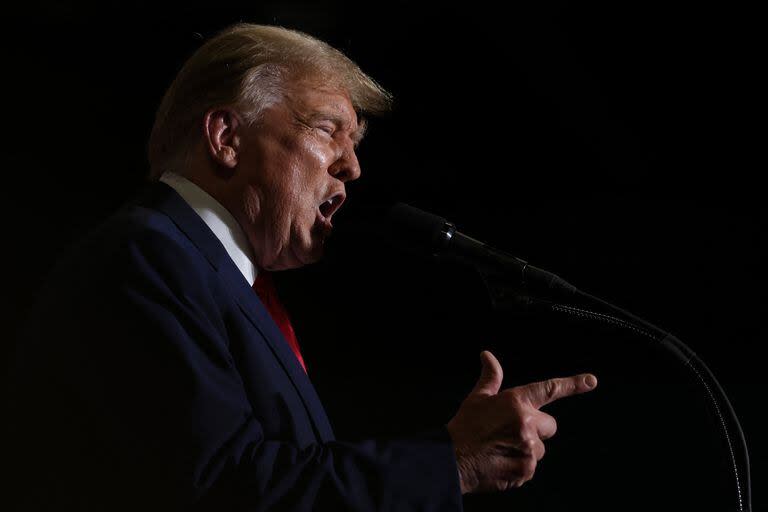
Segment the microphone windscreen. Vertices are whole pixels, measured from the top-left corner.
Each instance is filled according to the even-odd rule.
[[[391,240],[413,248],[432,251],[438,248],[441,235],[448,223],[444,218],[403,203],[396,203],[388,212],[388,216]]]

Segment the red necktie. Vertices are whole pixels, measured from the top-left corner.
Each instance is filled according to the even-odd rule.
[[[266,308],[286,339],[290,347],[306,373],[306,367],[299,346],[298,341],[286,310],[278,297],[277,292],[270,274],[260,268],[253,287],[256,292],[264,304]]]

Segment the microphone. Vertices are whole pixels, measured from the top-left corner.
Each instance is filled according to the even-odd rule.
[[[671,334],[632,314],[599,298],[579,290],[554,274],[530,265],[526,261],[501,251],[456,230],[455,226],[443,218],[403,203],[398,203],[390,209],[387,218],[392,241],[406,247],[439,256],[451,257],[474,266],[483,276],[492,299],[499,305],[545,306],[541,311],[546,310],[575,319],[593,321],[602,325],[609,324],[618,329],[628,330],[638,337],[657,343],[681,364],[684,369],[701,385],[698,389],[705,398],[716,415],[724,444],[729,449],[723,452],[729,462],[734,500],[740,512],[751,512],[751,480],[749,455],[742,427],[730,401],[711,370],[687,345]]]
[[[397,244],[439,256],[452,258],[497,274],[501,272],[509,285],[525,289],[529,294],[550,297],[574,296],[578,294],[578,290],[559,276],[529,264],[524,260],[494,248],[485,243],[457,231],[455,225],[440,216],[424,211],[404,203],[396,203],[387,214],[391,238]]]

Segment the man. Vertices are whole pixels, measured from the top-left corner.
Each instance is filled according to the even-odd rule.
[[[163,99],[150,140],[149,157],[155,183],[72,250],[57,267],[29,322],[19,352],[16,423],[19,509],[108,510],[461,510],[461,494],[520,486],[531,478],[544,452],[544,441],[556,432],[555,419],[538,409],[553,400],[595,388],[594,375],[579,375],[500,391],[503,371],[492,353],[482,352],[482,376],[450,423],[409,439],[350,443],[336,440],[322,406],[306,374],[297,341],[269,282],[268,273],[313,263],[322,255],[324,238],[331,232],[333,216],[345,201],[345,184],[359,177],[361,170],[354,151],[365,130],[358,113],[379,113],[387,107],[390,97],[343,54],[307,35],[274,27],[238,24],[205,43],[185,64]]]

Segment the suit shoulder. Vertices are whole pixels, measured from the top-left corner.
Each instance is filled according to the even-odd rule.
[[[139,247],[148,250],[155,248],[170,249],[174,248],[186,252],[194,248],[190,241],[168,215],[160,211],[140,205],[131,205],[122,209],[104,222],[93,232],[94,240],[108,244],[112,243],[120,246]]]
[[[176,290],[184,289],[190,283],[199,282],[212,270],[203,256],[195,246],[167,215],[159,211],[139,205],[128,205],[107,219],[69,248],[58,260],[51,275],[51,282],[76,281],[79,287],[92,285],[100,287],[107,283],[115,283],[151,279],[163,279]]]

